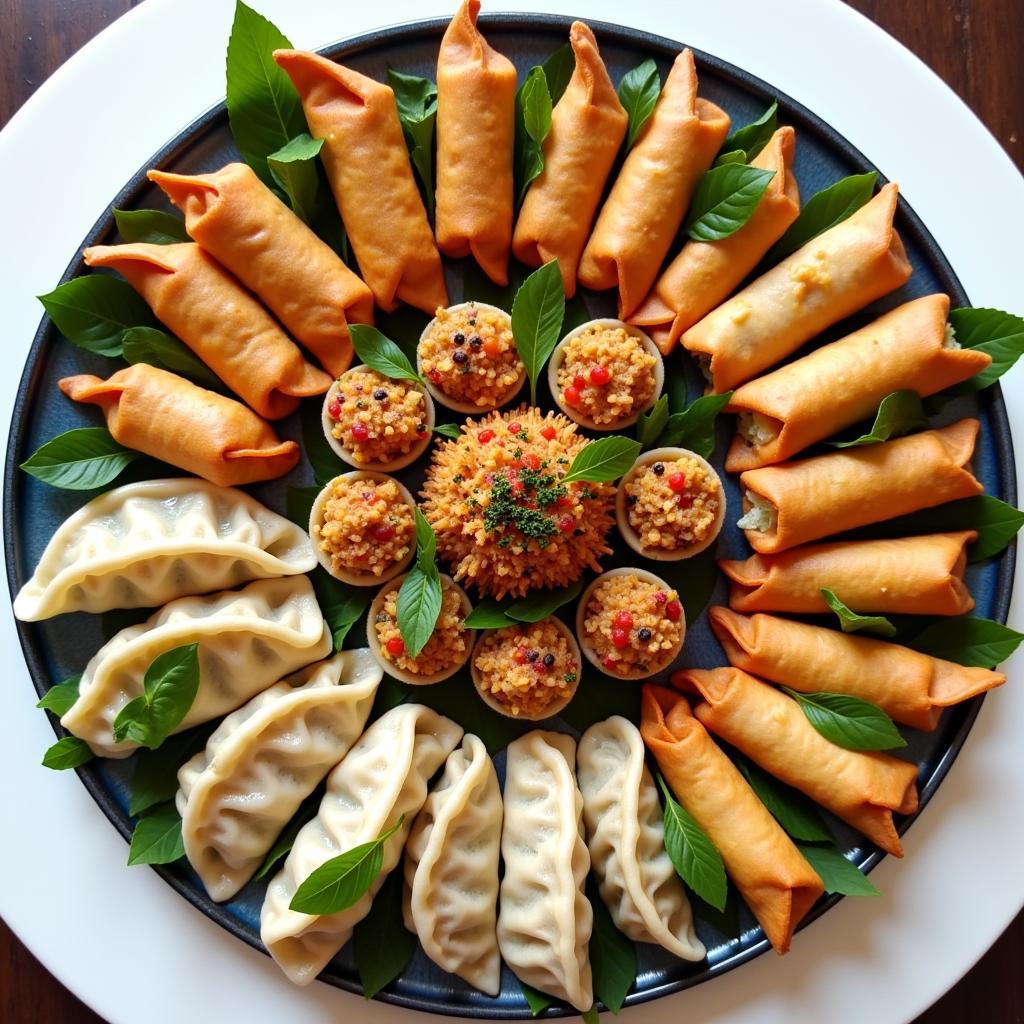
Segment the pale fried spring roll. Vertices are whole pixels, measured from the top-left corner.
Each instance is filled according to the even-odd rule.
[[[453,257],[473,256],[490,279],[501,285],[507,284],[513,217],[513,159],[515,124],[516,69],[509,59],[491,48],[476,26],[480,0],[464,0],[441,40],[437,66],[438,107],[436,127],[437,147],[436,236],[441,253]]]
[[[694,717],[685,698],[665,688],[645,684],[642,690],[641,734],[671,790],[718,850],[730,877],[762,927],[775,950],[781,955],[788,951],[794,930],[824,890],[820,879],[731,762]]]
[[[712,670],[684,670],[679,681],[700,693],[704,702],[694,705],[693,714],[709,731],[734,746],[771,775],[797,789],[869,838],[879,848],[900,858],[903,854],[892,813],[909,814],[917,810],[916,765],[884,753],[851,751],[829,742],[812,726],[795,700],[737,668],[719,668]]]
[[[315,54],[296,50],[275,50],[274,59],[290,77],[300,97],[311,136],[325,140],[320,154],[361,272],[379,307],[390,312],[402,301],[431,314],[449,304],[441,260],[413,174],[392,88]]]
[[[925,398],[985,370],[992,358],[976,348],[961,348],[948,330],[949,297],[939,293],[907,302],[865,327],[739,388],[733,395],[728,409],[739,414],[737,433],[727,454],[726,469],[733,473],[779,462],[848,426],[873,416],[881,400],[894,391],[911,390]]]
[[[260,415],[275,420],[295,411],[301,398],[324,393],[331,386],[331,377],[310,364],[262,306],[210,256],[194,243],[169,244],[132,243],[123,245],[90,247],[84,251],[85,262],[91,267],[109,267],[121,273],[149,305],[157,317],[189,347],[215,374]]]
[[[372,323],[373,297],[368,288],[321,239],[260,180],[247,164],[232,163],[213,173],[191,176],[151,170],[148,175],[185,215],[186,228],[191,238],[229,270],[271,310],[293,337],[309,350],[332,376],[338,377],[351,365],[352,351],[348,322]]]
[[[893,223],[898,197],[897,185],[891,182],[851,217],[820,234],[683,333],[682,345],[705,360],[713,391],[721,393],[757,376],[760,372],[777,363],[826,328],[900,286],[909,278],[912,269]]]
[[[943,708],[956,704],[1005,683],[1005,675],[982,668],[966,667],[917,652],[898,644],[764,614],[744,616],[722,607],[710,608],[709,621],[731,664],[753,674],[802,692],[833,692],[859,697],[880,707],[896,722],[928,731],[934,730]]]
[[[577,20],[569,31],[576,62],[572,78],[553,111],[551,129],[543,145],[544,167],[527,191],[513,235],[513,254],[529,266],[539,266],[553,259],[558,261],[567,298],[575,295],[577,267],[606,183],[627,129],[628,118],[601,58],[591,29]]]
[[[654,281],[681,224],[697,184],[714,159],[729,129],[730,117],[712,102],[697,98],[697,73],[692,52],[687,48],[677,56],[652,115],[623,164],[584,251],[579,268],[579,283],[594,290],[618,287],[618,307],[620,319],[633,311],[644,298]]]
[[[793,462],[746,471],[739,476],[745,515],[738,521],[754,551],[770,554],[831,535],[980,493],[984,489],[968,468],[979,427],[978,420],[964,419],[948,426],[881,443],[846,449]]]
[[[914,614],[951,616],[965,614],[975,606],[963,578],[966,565],[966,546],[978,537],[973,530],[902,538],[836,542],[798,547],[778,554],[755,554],[745,560],[720,560],[717,565],[732,582],[729,604],[735,610],[745,612],[827,613],[830,609],[821,593],[823,588],[831,590],[849,609],[862,614]]]
[[[295,441],[280,441],[267,423],[239,402],[202,388],[168,371],[142,363],[117,371],[106,381],[89,374],[60,379],[61,391],[74,401],[97,405],[103,413],[111,436],[124,446],[159,459],[222,486],[238,486],[275,478],[289,472],[297,463],[301,452]]]

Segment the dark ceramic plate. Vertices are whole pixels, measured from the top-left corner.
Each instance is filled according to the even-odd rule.
[[[50,489],[15,467],[41,444],[70,427],[98,422],[93,409],[75,408],[60,396],[54,382],[72,372],[112,373],[111,361],[73,348],[44,317],[29,355],[13,420],[4,491],[8,579],[13,593],[26,581],[56,527],[90,495]],[[842,176],[874,169],[867,159],[810,111],[762,82],[714,57],[697,53],[702,95],[726,108],[738,126],[749,122],[777,97],[782,121],[798,128],[796,172],[804,198]],[[744,907],[734,931],[698,908],[698,930],[709,951],[705,963],[686,964],[650,945],[639,949],[639,976],[628,1005],[703,983],[766,951],[768,943]],[[410,966],[380,997],[401,1006],[454,1015],[522,1019],[531,1016],[514,976],[505,968],[500,997],[489,999],[438,969],[418,951]],[[81,669],[104,640],[100,617],[77,614],[38,624],[19,624],[19,634],[37,692]],[[325,52],[380,80],[389,68],[432,77],[444,21],[433,21],[382,31],[327,48]],[[968,300],[942,252],[903,200],[896,221],[915,271],[907,285],[828,334],[837,337],[912,297],[944,290],[958,307]],[[975,466],[987,492],[1015,504],[1013,461],[1005,410],[997,387],[947,408],[942,422],[967,414],[980,416],[982,429]],[[212,170],[237,157],[221,105],[184,130],[146,165],[188,173]],[[566,41],[569,18],[497,15],[483,19],[490,42],[514,60],[522,76]],[[947,712],[934,734],[908,733],[908,756],[920,762],[921,806],[927,803],[964,742],[980,704],[980,698]],[[245,941],[260,949],[258,922],[263,885],[251,882],[236,899],[221,907],[209,901],[193,873],[182,862],[159,873],[193,905]],[[654,57],[664,74],[683,44],[617,26],[595,24],[602,52],[615,80],[646,57]],[[121,834],[129,838],[133,825],[127,810],[132,760],[96,761],[78,771],[82,781]],[[1005,620],[1013,571],[1013,547],[998,559],[968,569],[978,615]],[[620,709],[636,719],[636,688],[586,678],[565,725],[571,729]],[[438,687],[420,689],[415,696],[452,714],[468,728],[490,736],[501,723],[470,694],[464,675]],[[467,262],[448,262],[451,301],[472,297],[508,306]],[[702,614],[690,627],[683,663],[706,666],[725,663]],[[147,181],[143,167],[111,205],[121,207],[163,206],[162,197]],[[882,854],[834,820],[839,844],[865,871],[876,865]],[[309,485],[311,471],[305,461],[288,480],[253,488],[255,495],[282,512],[288,484]],[[351,951],[346,947],[321,976],[328,983],[359,992]],[[569,311],[577,320],[614,314],[614,300],[606,293],[582,295]],[[384,326],[401,342],[416,337],[425,316],[393,316]],[[720,554],[742,558],[748,551],[740,533],[730,523],[720,541]],[[82,245],[113,241],[117,233],[107,209]],[[670,388],[688,381],[691,397],[698,386],[683,358],[673,358],[669,368]],[[283,436],[299,436],[298,416],[281,425]],[[422,472],[414,468],[399,475],[412,487],[418,485]],[[618,551],[607,566],[637,561],[626,551]],[[672,582],[687,590],[687,561]],[[64,280],[84,271],[76,253]],[[808,919],[812,921],[838,900],[824,899]],[[728,481],[730,507],[739,507],[735,481]],[[355,626],[348,642],[363,643],[362,625]],[[715,600],[724,600],[724,583],[718,580]],[[717,450],[724,453],[726,423]]]

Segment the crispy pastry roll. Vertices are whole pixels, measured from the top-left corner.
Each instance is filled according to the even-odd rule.
[[[731,762],[692,715],[686,698],[665,688],[645,684],[642,689],[641,734],[675,796],[696,821],[720,853],[727,871],[778,954],[787,952],[796,927],[824,890],[820,879]]]
[[[712,670],[685,670],[682,681],[700,694],[704,701],[694,706],[694,715],[709,731],[731,744],[776,778],[796,788],[859,831],[885,852],[902,858],[903,852],[891,814],[912,814],[917,808],[917,766],[885,753],[851,751],[829,742],[811,725],[795,700],[737,668],[719,668]]]
[[[740,477],[745,515],[738,522],[756,552],[773,553],[837,533],[980,493],[983,489],[968,467],[979,427],[978,420],[964,419],[948,426],[873,445],[851,448],[792,462],[745,471]]]
[[[300,96],[311,136],[325,139],[320,155],[364,280],[371,290],[378,305],[388,312],[395,308],[400,300],[432,314],[449,303],[440,257],[413,174],[392,88],[315,54],[292,50],[275,50],[274,59],[290,77]]]
[[[61,391],[72,400],[100,406],[112,436],[121,444],[198,475],[220,486],[237,486],[275,478],[289,472],[298,463],[300,448],[294,441],[280,441],[269,425],[245,406],[229,398],[204,389],[172,373],[146,364],[138,364],[116,371],[106,382],[88,373],[59,380]]]
[[[777,129],[766,146],[750,164],[755,167],[776,172],[754,213],[745,225],[728,238],[713,242],[688,241],[662,274],[645,300],[628,318],[629,322],[643,327],[666,356],[672,351],[681,335],[728,297],[795,220],[799,212],[799,190],[792,168],[795,150],[795,130],[785,125]]]
[[[511,61],[491,48],[476,26],[480,0],[464,0],[442,39],[438,57],[436,232],[438,246],[443,254],[457,258],[472,255],[491,279],[501,285],[507,284],[513,220],[513,160],[517,71]]]
[[[826,328],[902,285],[913,271],[893,225],[898,196],[897,184],[890,183],[854,215],[813,239],[682,334],[683,347],[709,361],[708,375],[714,392],[724,392],[748,380],[777,363]]]
[[[373,297],[369,289],[315,233],[265,186],[249,166],[236,161],[211,174],[191,176],[151,170],[148,175],[184,214],[189,235],[263,301],[296,340],[306,347],[334,378],[350,366],[352,351],[347,322],[372,323]]]
[[[579,268],[579,282],[588,288],[603,289],[619,286],[619,317],[625,317],[639,305],[655,280],[685,214],[698,181],[711,164],[728,131],[731,118],[712,102],[697,98],[697,75],[692,52],[687,48],[677,56],[654,111],[632,151],[628,154],[584,251]]]
[[[763,614],[744,616],[722,607],[712,607],[709,613],[710,623],[732,666],[803,692],[838,692],[861,698],[880,707],[897,722],[928,731],[934,730],[943,708],[954,705],[1002,684],[1006,676],[983,668],[967,667],[926,655],[894,643]]]
[[[902,538],[837,542],[798,547],[778,554],[755,554],[745,560],[720,560],[717,565],[732,582],[729,604],[735,610],[745,612],[827,613],[829,608],[821,594],[822,587],[830,589],[853,611],[864,614],[962,615],[970,611],[975,605],[963,579],[966,562],[966,546],[978,537],[973,530]]]
[[[977,374],[991,364],[991,356],[977,349],[961,348],[947,333],[949,297],[938,293],[906,303],[858,331],[738,388],[728,407],[739,414],[738,429],[727,456],[726,469],[733,473],[779,462],[846,427],[873,416],[881,400],[897,390],[913,390],[924,398]]]
[[[595,38],[589,27],[577,20],[570,29],[570,41],[577,61],[572,78],[553,111],[551,130],[543,145],[544,169],[528,188],[513,235],[513,252],[520,261],[537,267],[553,259],[557,259],[568,298],[575,294],[577,267],[610,172],[626,132],[628,119],[598,51]]]
[[[208,254],[195,243],[168,244],[135,243],[122,245],[90,247],[83,254],[88,266],[113,268],[123,275],[150,306],[157,317],[258,414],[276,420],[295,411],[301,398],[324,393],[331,385],[331,377],[311,365],[263,307]]]

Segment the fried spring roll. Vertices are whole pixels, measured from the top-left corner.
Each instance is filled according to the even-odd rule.
[[[291,79],[300,96],[311,136],[325,140],[320,155],[363,277],[381,308],[392,312],[400,300],[431,314],[449,304],[440,257],[414,177],[392,88],[315,54],[292,50],[276,50],[273,57]]]
[[[894,721],[930,732],[937,725],[942,709],[961,702],[1005,683],[1005,675],[982,668],[966,667],[917,652],[898,644],[764,614],[743,616],[722,607],[710,608],[709,621],[732,666],[802,692],[837,692],[861,698],[882,708]]]
[[[778,954],[788,952],[794,930],[824,890],[820,879],[731,762],[694,717],[685,698],[665,688],[645,684],[642,689],[641,735],[673,793],[720,852],[727,872]]]
[[[720,560],[717,565],[732,582],[729,604],[736,611],[749,612],[826,613],[830,610],[820,591],[828,587],[852,611],[863,614],[914,614],[951,616],[966,614],[975,604],[963,580],[966,563],[966,546],[978,537],[973,530],[893,539],[836,542],[798,547],[776,555],[755,554],[746,560]]]
[[[194,243],[170,244],[131,243],[123,245],[90,247],[84,251],[85,262],[92,267],[109,267],[121,273],[149,305],[157,317],[259,415],[276,420],[295,411],[301,398],[324,393],[331,386],[331,377],[311,365],[263,307],[210,256]]]
[[[589,27],[577,20],[570,29],[570,40],[576,62],[572,78],[553,111],[551,129],[543,145],[544,167],[527,191],[513,235],[513,253],[520,261],[537,267],[555,258],[558,262],[567,298],[575,295],[577,267],[606,183],[627,129],[628,118],[599,54],[595,38]]]
[[[681,224],[698,182],[713,161],[729,129],[730,117],[712,102],[697,98],[697,73],[692,52],[687,48],[677,56],[654,111],[624,163],[584,251],[579,268],[579,283],[591,289],[619,288],[618,313],[622,319],[639,305],[652,285]]]
[[[511,61],[491,48],[476,26],[480,0],[464,0],[441,40],[437,66],[437,152],[436,237],[441,252],[452,257],[473,256],[491,280],[503,286],[508,283],[508,261],[512,235],[514,182],[513,177],[516,71]]]
[[[802,792],[870,839],[879,848],[900,858],[904,855],[891,814],[912,814],[917,808],[917,766],[887,754],[847,750],[828,741],[811,725],[795,700],[737,668],[719,668],[712,670],[684,670],[681,682],[699,692],[704,700],[693,708],[694,715],[709,731],[731,744],[770,774]]]
[[[275,478],[288,472],[299,462],[300,448],[294,441],[280,441],[267,423],[239,402],[202,388],[168,371],[141,363],[117,371],[106,381],[89,374],[60,379],[59,389],[74,401],[97,405],[103,413],[110,433],[120,444],[159,459],[222,486],[238,486]]]
[[[248,164],[232,163],[213,173],[193,176],[151,170],[148,175],[183,213],[189,235],[263,301],[295,339],[305,346],[332,376],[337,377],[349,367],[353,353],[347,323],[372,323],[373,297],[369,289],[315,233],[265,186]]]
[[[983,488],[968,468],[979,427],[978,420],[964,419],[951,425],[878,444],[846,449],[801,460],[747,471],[739,476],[745,514],[738,522],[755,552],[773,553],[828,536],[982,492]]]
[[[826,328],[899,287],[909,278],[912,269],[899,236],[892,226],[898,199],[898,187],[891,182],[855,214],[813,239],[682,334],[684,348],[704,359],[713,391],[721,393],[757,376],[760,372],[777,363]]]

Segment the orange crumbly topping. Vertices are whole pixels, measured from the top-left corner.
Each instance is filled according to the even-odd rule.
[[[625,485],[629,524],[637,534],[643,547],[672,551],[692,546],[705,540],[713,529],[718,516],[721,498],[719,482],[699,460],[684,456],[675,460],[643,465]]]
[[[442,607],[433,633],[417,657],[413,659],[407,655],[397,622],[397,608],[398,586],[388,592],[373,623],[383,656],[400,670],[414,675],[431,676],[463,662],[468,648],[469,632],[464,623],[464,609],[460,593],[448,583],[442,580],[443,590]]]

